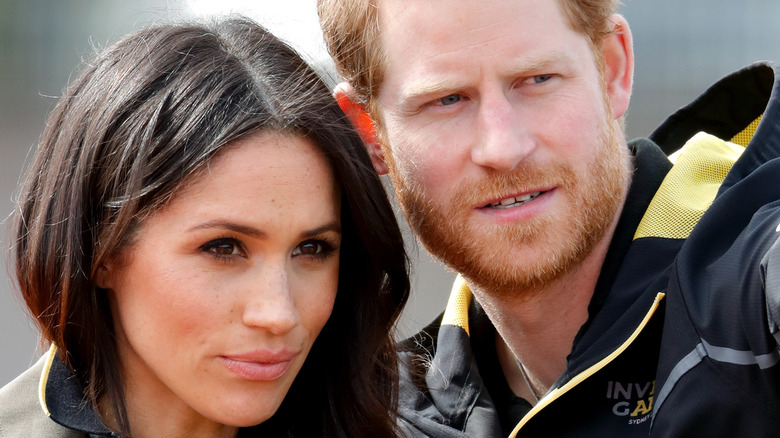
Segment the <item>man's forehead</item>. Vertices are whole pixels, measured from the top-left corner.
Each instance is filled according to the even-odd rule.
[[[559,0],[374,0],[377,10],[380,32],[387,26],[398,25],[398,27],[418,31],[427,30],[430,26],[416,27],[415,18],[420,17],[419,22],[426,22],[430,24],[440,18],[451,19],[448,24],[454,28],[472,21],[476,20],[497,10],[512,11],[501,15],[507,18],[526,16],[534,16],[536,10],[553,8],[563,16]]]
[[[397,57],[423,59],[444,55],[451,51],[460,51],[467,49],[477,52],[490,44],[493,50],[501,44],[508,46],[519,40],[534,44],[534,40],[552,37],[556,30],[569,27],[556,0],[380,0],[378,4],[379,44],[385,57]]]
[[[385,73],[382,89],[390,85],[396,97],[405,100],[421,94],[430,94],[467,86],[465,77],[475,78],[474,70],[484,66],[492,73],[504,76],[521,75],[557,63],[572,61],[571,46],[573,36],[584,41],[583,36],[572,33],[555,0],[540,2],[533,0],[382,0],[379,4],[380,35]]]
[[[491,11],[493,3],[511,3],[519,0],[377,0],[377,6],[380,34],[387,33],[391,34],[396,30],[418,33],[431,33],[435,35],[437,30],[449,29],[454,30],[475,20],[481,14]]]

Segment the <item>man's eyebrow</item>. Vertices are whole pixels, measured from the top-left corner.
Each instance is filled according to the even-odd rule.
[[[563,62],[571,62],[572,60],[571,55],[562,51],[552,51],[540,56],[536,57],[520,62],[509,70],[513,76],[520,76],[541,70]]]
[[[400,98],[400,103],[411,101],[423,96],[433,95],[465,88],[467,85],[456,80],[443,79],[431,81],[416,81],[412,82],[401,91]],[[563,51],[552,51],[540,56],[521,61],[509,67],[507,76],[522,76],[529,73],[538,71],[555,64],[566,61],[571,60],[571,56]]]
[[[464,85],[454,81],[444,79],[437,81],[425,81],[413,82],[403,90],[400,95],[400,103],[411,101],[423,96],[438,94],[445,92],[464,88]]]

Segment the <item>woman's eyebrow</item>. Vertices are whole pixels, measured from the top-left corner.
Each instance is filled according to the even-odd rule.
[[[193,226],[186,231],[191,232],[206,229],[211,229],[216,228],[229,230],[238,233],[254,237],[262,237],[266,235],[266,232],[258,228],[242,224],[227,220],[222,220],[219,219],[215,220],[209,221]]]
[[[314,236],[325,233],[329,232],[333,232],[341,234],[342,230],[341,226],[339,222],[335,221],[328,223],[319,227],[306,231],[301,234],[304,236]]]
[[[226,229],[237,233],[254,237],[263,237],[268,233],[258,228],[227,220],[222,220],[218,219],[209,221],[191,227],[186,231],[191,232],[206,229]],[[333,232],[341,234],[342,230],[340,222],[334,221],[312,229],[303,231],[300,235],[305,236],[314,236],[328,232]]]

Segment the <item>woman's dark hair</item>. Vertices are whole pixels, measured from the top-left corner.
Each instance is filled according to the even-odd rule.
[[[26,176],[15,213],[13,251],[15,272],[23,296],[45,339],[57,346],[62,360],[71,368],[84,386],[87,402],[109,401],[121,433],[130,433],[108,295],[94,284],[95,270],[130,246],[145,217],[165,206],[178,189],[188,183],[234,140],[263,130],[303,136],[313,141],[324,154],[342,191],[342,238],[339,286],[334,310],[279,411],[259,428],[270,432],[306,436],[395,436],[395,409],[397,398],[397,373],[392,328],[409,293],[408,264],[400,232],[382,186],[359,139],[319,76],[290,48],[250,19],[234,18],[211,25],[195,24],[164,25],[138,31],[116,42],[97,56],[67,88],[48,120],[33,163]]]

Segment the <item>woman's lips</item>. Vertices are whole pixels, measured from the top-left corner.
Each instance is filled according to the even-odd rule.
[[[242,354],[220,356],[220,358],[228,369],[240,377],[248,380],[257,381],[270,381],[278,379],[284,375],[290,367],[297,353],[285,350],[276,352],[264,351],[260,351]]]

